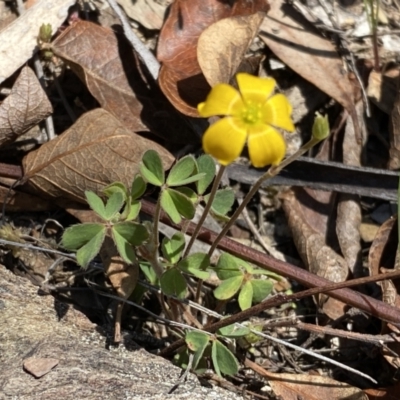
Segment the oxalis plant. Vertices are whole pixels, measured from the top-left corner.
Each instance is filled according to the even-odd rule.
[[[73,225],[64,231],[61,244],[66,249],[76,251],[77,263],[85,269],[98,253],[111,246],[126,265],[138,266],[151,284],[159,286],[164,295],[182,299],[190,298],[200,303],[208,300],[202,295],[205,284],[208,290],[217,276],[220,284],[212,291],[213,301],[217,310],[223,309],[226,302],[236,298],[240,310],[246,310],[256,303],[263,301],[273,290],[273,281],[281,279],[278,275],[255,267],[244,261],[227,253],[222,253],[216,263],[211,264],[210,259],[219,242],[224,236],[262,184],[329,134],[328,118],[317,115],[313,128],[311,140],[295,154],[282,161],[286,152],[286,143],[278,128],[293,132],[294,126],[290,116],[292,109],[286,97],[281,94],[273,94],[276,83],[272,78],[259,78],[246,74],[237,74],[238,91],[228,84],[219,84],[213,87],[205,102],[198,105],[201,117],[224,116],[208,128],[203,137],[203,147],[205,154],[196,159],[190,155],[178,160],[167,175],[157,152],[150,150],[145,153],[140,165],[140,174],[134,178],[130,188],[118,181],[105,188],[101,197],[91,191],[85,193],[88,204],[102,222]],[[254,342],[254,333],[259,327],[229,325],[212,334],[199,329],[200,323],[196,321],[197,327],[178,334],[184,335],[186,347],[177,354],[175,360],[181,367],[190,366],[192,370],[199,372],[209,367],[211,362],[218,375],[233,375],[238,371],[239,363],[232,350],[237,344]],[[251,163],[256,167],[271,166],[254,185],[236,211],[227,218],[234,201],[234,194],[230,188],[219,188],[224,168],[239,156],[247,143]],[[226,224],[207,253],[192,251],[193,244],[208,213]],[[138,218],[141,204],[140,199],[146,191],[148,185],[157,186],[159,193],[152,221],[139,222]],[[159,242],[159,223],[162,210],[166,213],[174,224],[181,224],[183,230],[174,234],[171,238],[165,237]],[[198,206],[203,206],[204,210],[190,239],[186,241],[184,233],[185,222],[193,219]],[[179,310],[175,300],[166,305],[160,296],[161,304],[166,314],[172,319],[179,319]],[[133,292],[132,288],[119,296],[126,297]],[[132,286],[136,286],[136,280],[132,280]]]

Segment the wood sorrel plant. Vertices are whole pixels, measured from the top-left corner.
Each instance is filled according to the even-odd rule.
[[[128,190],[120,181],[104,189],[105,202],[93,192],[86,192],[87,202],[103,222],[77,225],[67,228],[62,239],[62,247],[77,251],[77,262],[84,268],[100,252],[106,237],[112,239],[119,254],[127,264],[138,263],[150,283],[159,285],[165,295],[182,299],[187,297],[189,287],[192,298],[200,302],[203,285],[213,272],[221,281],[213,293],[220,306],[226,301],[237,297],[239,307],[244,310],[263,300],[271,293],[273,286],[271,278],[280,279],[277,275],[255,267],[227,253],[221,255],[216,265],[210,265],[210,258],[218,243],[265,180],[276,175],[279,171],[329,134],[328,120],[318,114],[314,125],[312,139],[295,154],[282,162],[286,147],[283,138],[276,128],[294,129],[290,117],[291,107],[285,96],[272,94],[276,82],[269,77],[265,80],[238,73],[239,92],[225,84],[214,87],[208,99],[198,107],[202,116],[226,115],[211,126],[205,134],[203,143],[205,151],[219,160],[221,164],[217,176],[215,162],[209,154],[197,158],[188,155],[178,161],[166,175],[159,155],[151,150],[144,154],[139,173]],[[240,206],[230,218],[208,253],[191,253],[191,248],[206,217],[210,212],[224,221],[234,201],[232,189],[220,189],[219,184],[224,168],[240,154],[247,140],[251,160],[256,166],[273,165],[256,183]],[[239,329],[232,325],[221,329],[214,335],[197,331],[188,331],[185,335],[186,348],[176,357],[179,365],[186,365],[192,360],[191,367],[196,370],[207,366],[206,361],[211,360],[217,374],[231,375],[236,373],[239,365],[234,355],[226,344],[249,335],[252,327]],[[201,204],[205,205],[204,212],[197,224],[197,229],[187,245],[183,232],[177,232],[170,238],[165,237],[160,244],[158,224],[163,210],[175,225],[194,218],[196,207]],[[145,193],[147,184],[159,187],[159,193],[152,222],[140,223],[137,219],[140,209],[140,197]],[[171,317],[179,319],[178,309],[171,303],[169,308]],[[214,180],[210,192],[206,191]],[[201,324],[197,321],[197,329]]]

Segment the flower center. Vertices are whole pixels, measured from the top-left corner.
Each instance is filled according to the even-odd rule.
[[[245,123],[253,125],[257,123],[262,119],[261,104],[257,103],[249,102],[247,102],[241,113],[241,117]]]

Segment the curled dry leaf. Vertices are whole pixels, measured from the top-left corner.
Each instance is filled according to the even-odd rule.
[[[198,103],[204,100],[210,89],[200,67],[197,57],[197,46],[200,35],[209,26],[223,18],[252,15],[259,11],[268,11],[269,7],[265,0],[255,0],[251,2],[244,0],[240,0],[233,2],[226,0],[175,0],[171,6],[169,14],[161,31],[157,51],[157,58],[162,64],[159,79],[161,89],[175,107],[184,114],[195,117],[199,116],[196,108]],[[242,61],[231,59],[237,55],[234,51],[226,54],[228,59],[223,65]],[[218,37],[211,38],[214,43],[227,34],[220,31]],[[203,51],[211,53],[213,48],[217,47],[215,44],[208,50],[203,47]],[[223,54],[223,50],[219,47],[219,53]]]
[[[0,146],[12,141],[37,124],[52,113],[52,107],[36,76],[32,70],[26,66],[22,70],[9,95],[3,102],[0,107]]]
[[[336,231],[339,243],[342,253],[348,264],[350,270],[355,278],[363,276],[363,270],[361,256],[361,243],[360,228],[362,216],[359,196],[348,194],[340,194],[338,200],[336,227]],[[360,167],[363,144],[357,140],[355,131],[353,121],[348,118],[343,141],[343,164]],[[363,132],[362,138],[366,141],[367,133],[364,121],[364,106],[362,101],[359,101],[356,106],[358,120],[358,124],[361,128]]]
[[[310,272],[334,282],[340,282],[345,281],[348,275],[348,268],[346,260],[336,252],[332,248],[329,243],[333,241],[332,235],[329,230],[329,225],[328,216],[332,215],[332,211],[335,203],[332,193],[300,188],[296,188],[287,192],[283,196],[283,208],[287,216],[289,226],[292,232],[295,244],[303,261],[308,268]],[[321,295],[317,297],[317,303],[330,318],[335,319],[343,315],[345,304],[325,295]]]
[[[369,271],[371,276],[378,275],[388,270],[400,269],[400,255],[398,247],[398,233],[397,229],[398,223],[397,217],[392,217],[384,223],[380,227],[376,236],[371,246],[368,258]],[[385,280],[377,283],[382,288],[382,300],[386,303],[400,308],[400,298],[399,293],[400,287],[398,281]],[[396,368],[400,368],[400,357],[393,354],[400,354],[400,346],[399,341],[392,343],[388,343],[386,348],[382,350],[384,356],[387,361]],[[383,321],[382,334],[390,334],[399,336],[400,330],[396,327]]]
[[[199,64],[204,75],[210,86],[214,86],[218,83],[229,83],[230,80],[237,71],[253,39],[257,33],[265,14],[262,12],[256,12],[255,14],[244,16],[225,18],[213,24],[202,32],[198,40],[197,55]]]
[[[281,60],[301,76],[337,101],[353,115],[354,111],[353,90],[353,85],[343,68],[343,63],[331,41],[321,37],[311,25],[288,3],[283,0],[276,0],[271,3],[271,9],[261,25],[260,37]]]
[[[396,170],[400,168],[400,88],[397,83],[396,91],[395,92],[396,96],[393,103],[393,106],[391,110],[390,133],[390,149],[389,151],[390,157],[388,165],[388,168],[392,170]],[[397,79],[398,84],[400,81],[400,76],[398,74]],[[385,94],[386,97],[386,91]]]
[[[97,109],[83,115],[73,126],[57,138],[45,144],[37,150],[30,153],[23,159],[24,181],[28,180],[31,185],[53,197],[67,197],[76,201],[85,202],[84,191],[89,190],[100,193],[105,186],[119,180],[129,187],[133,178],[139,171],[139,164],[144,153],[150,149],[156,150],[162,159],[164,168],[169,168],[174,160],[173,156],[161,146],[154,142],[131,132],[106,110]]]

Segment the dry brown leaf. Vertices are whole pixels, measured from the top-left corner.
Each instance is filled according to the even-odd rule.
[[[319,400],[323,399],[336,400],[344,400],[348,399],[357,400],[368,400],[368,396],[360,389],[349,385],[345,383],[334,380],[328,377],[313,375],[288,374],[284,373],[282,374],[270,374],[275,376],[275,378],[269,377],[269,383],[276,395],[281,397],[286,400],[296,400],[300,399],[309,400]]]
[[[341,250],[350,270],[355,278],[360,277],[364,274],[361,257],[361,243],[360,228],[362,216],[359,196],[348,194],[340,194],[338,200],[336,226],[336,232]],[[343,141],[343,164],[360,167],[363,144],[357,140],[353,122],[348,118]],[[362,137],[366,142],[367,134],[364,122],[364,109],[363,102],[359,101],[356,107],[358,119],[358,125],[362,128],[363,132]]]
[[[142,121],[141,115],[143,111],[143,105],[139,98],[148,96],[147,88],[135,66],[135,61],[131,47],[127,44],[123,36],[117,37],[116,33],[110,29],[88,22],[79,20],[64,31],[52,44],[52,49],[55,54],[67,61],[72,68],[87,86],[89,90],[103,108],[115,116],[133,132],[144,131],[148,130],[146,123]]]
[[[174,159],[170,153],[157,143],[131,132],[106,110],[97,109],[83,115],[73,126],[57,138],[45,144],[37,150],[29,153],[23,160],[24,176],[24,181],[29,180],[30,184],[52,197],[67,197],[77,201],[85,201],[84,191],[89,190],[100,193],[105,186],[119,180],[129,187],[135,175],[139,170],[139,164],[144,153],[148,150],[152,149],[158,152],[166,169],[170,167]]]
[[[30,68],[26,66],[21,70],[20,74],[13,87],[9,95],[3,102],[0,107],[0,146],[13,141],[17,138],[51,114],[53,110],[51,104],[41,86],[35,74]]]
[[[199,38],[197,48],[197,55],[199,64],[203,74],[210,86],[213,86],[219,83],[229,83],[230,80],[237,71],[253,39],[257,33],[265,14],[261,11],[251,15],[225,18],[213,24],[202,32]]]
[[[331,193],[309,189],[297,188],[286,192],[283,196],[283,208],[287,216],[289,226],[292,232],[295,244],[303,261],[310,272],[334,282],[340,282],[345,281],[348,275],[348,268],[346,260],[336,252],[328,244],[332,239],[331,235],[328,230],[329,224],[328,217],[332,215],[334,200]],[[329,297],[325,295],[317,296],[317,303],[330,318],[335,319],[343,315],[346,304]]]
[[[331,41],[320,36],[313,26],[306,21],[292,6],[284,0],[276,0],[271,3],[271,9],[261,25],[260,37],[281,60],[301,76],[337,101],[353,115],[354,111],[353,90],[353,85],[343,67],[343,63]]]
[[[393,217],[388,220],[380,227],[376,236],[371,246],[368,259],[370,274],[371,276],[378,275],[387,271],[391,271],[394,269],[400,269],[400,264],[398,248],[397,217]],[[382,300],[386,303],[400,308],[400,298],[399,293],[400,287],[398,281],[386,280],[377,283],[382,288]],[[400,354],[400,343],[399,341],[392,343],[388,343],[386,348],[382,348],[382,353],[387,361],[396,368],[400,368],[400,357],[393,354]],[[383,322],[381,334],[400,334],[399,329],[390,324]]]
[[[259,11],[266,11],[270,8],[265,0],[255,0],[251,2],[244,0],[232,2],[228,0],[175,0],[171,7],[167,18],[161,31],[157,51],[157,58],[162,64],[159,79],[160,86],[164,93],[176,108],[186,115],[198,117],[197,104],[204,100],[210,89],[202,73],[197,57],[197,47],[199,36],[207,27],[220,20],[227,17],[251,15]],[[213,42],[221,39],[221,32],[219,38],[213,38]],[[230,62],[224,62],[225,65]],[[233,56],[232,52],[229,57]]]
[[[40,378],[48,373],[55,367],[59,364],[59,359],[49,358],[35,358],[31,357],[23,360],[23,368],[32,375],[36,378]]]

